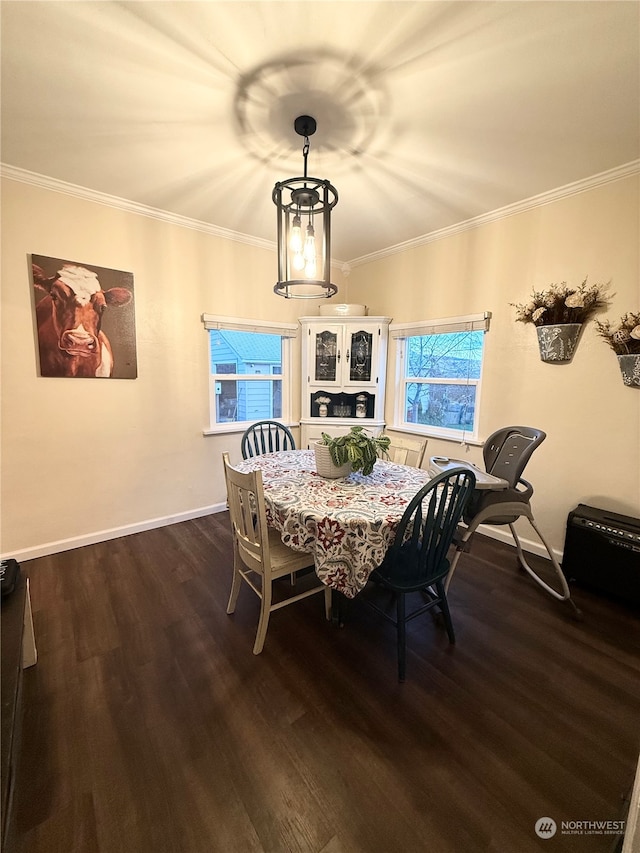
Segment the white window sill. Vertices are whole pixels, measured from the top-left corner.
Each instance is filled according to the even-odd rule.
[[[452,443],[458,445],[465,445],[482,447],[484,442],[468,436],[463,438],[463,435],[451,436],[447,436],[431,432],[427,429],[419,429],[402,426],[396,426],[391,424],[387,424],[386,429],[393,432],[404,433],[404,434]]]
[[[249,422],[240,422],[226,423],[213,426],[214,427],[203,428],[202,432],[203,436],[217,435],[222,434],[243,434],[255,421]],[[295,422],[296,423],[286,423],[285,425],[290,428],[295,428],[299,427],[299,423]],[[279,421],[277,422],[284,423],[283,421]]]

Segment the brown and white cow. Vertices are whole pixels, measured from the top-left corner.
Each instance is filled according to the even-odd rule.
[[[128,304],[132,298],[131,292],[125,288],[116,287],[103,291],[95,273],[81,266],[66,264],[53,276],[47,277],[40,267],[33,263],[34,288],[45,291],[47,295],[36,304],[41,375],[61,377],[110,377],[113,372],[113,354],[109,340],[101,329],[102,315],[108,305],[118,307]]]

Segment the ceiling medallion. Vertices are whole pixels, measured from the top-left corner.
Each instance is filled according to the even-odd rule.
[[[371,147],[381,128],[381,118],[385,112],[382,92],[375,82],[373,71],[362,70],[366,63],[329,52],[309,50],[281,56],[266,63],[243,76],[237,89],[234,107],[241,142],[255,158],[276,168],[291,169],[299,146],[293,120],[302,115],[312,116],[322,130],[322,137],[314,146],[316,169],[337,171],[347,168],[353,157],[362,155]]]

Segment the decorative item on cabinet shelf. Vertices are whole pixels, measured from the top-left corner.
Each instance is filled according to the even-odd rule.
[[[528,303],[510,303],[516,310],[516,321],[533,324],[536,328],[541,361],[552,363],[567,363],[572,360],[583,325],[594,316],[596,312],[608,306],[611,296],[608,292],[609,283],[588,285],[586,277],[581,284],[575,287],[568,286],[565,281],[559,284],[551,284],[547,290],[538,291],[534,290]]]
[[[597,332],[608,344],[617,357],[624,385],[630,387],[640,387],[640,313],[628,312],[623,314],[617,324],[612,326],[610,320],[596,321]]]
[[[322,440],[315,443],[317,471],[320,475],[329,478],[335,478],[347,475],[351,470],[360,472],[365,476],[370,475],[378,457],[386,456],[390,443],[390,438],[386,436],[371,437],[362,426],[353,426],[347,434],[334,437],[322,432]],[[335,471],[327,465],[327,449]]]
[[[321,390],[310,395],[311,417],[348,418],[356,417],[361,418],[373,418],[375,409],[375,395],[364,392],[350,394],[346,393],[331,393]]]
[[[368,312],[367,306],[362,304],[333,304],[329,303],[320,305],[319,310],[319,316],[326,316],[350,317],[354,316],[366,316]]]
[[[339,404],[334,404],[332,411],[333,416],[337,418],[348,418],[352,417],[353,413],[351,405],[346,404],[343,403]]]
[[[331,398],[327,396],[318,396],[315,401],[318,405],[318,415],[321,417],[327,417],[328,413],[328,406],[331,402]]]

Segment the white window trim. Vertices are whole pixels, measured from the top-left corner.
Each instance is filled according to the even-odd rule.
[[[201,318],[206,331],[220,329],[278,335],[282,337],[282,364],[280,373],[250,374],[224,374],[224,380],[247,381],[269,381],[280,380],[282,389],[282,417],[274,419],[288,426],[296,426],[291,422],[293,391],[290,380],[292,372],[292,339],[297,338],[299,324],[277,323],[266,321],[207,314],[203,313]],[[209,426],[203,429],[203,435],[242,433],[254,421],[215,423],[215,384],[220,378],[221,374],[210,374],[211,360],[209,349],[207,347],[207,368],[209,379]]]
[[[206,330],[210,330],[221,329],[279,335],[285,338],[297,338],[298,324],[280,323],[242,318],[232,317],[227,317],[220,315],[202,314],[202,321]]]
[[[479,330],[488,331],[492,312],[484,312],[483,314],[467,315],[458,317],[419,321],[408,323],[391,324],[389,328],[390,337],[397,339],[405,338],[410,336],[427,335],[442,333]]]
[[[454,430],[435,426],[410,423],[406,421],[404,411],[406,378],[404,374],[404,367],[406,352],[406,341],[408,337],[466,331],[489,331],[491,312],[480,314],[407,323],[391,324],[389,328],[390,337],[395,343],[395,359],[396,367],[394,405],[393,404],[394,422],[389,428],[395,431],[408,433],[466,444],[481,444],[478,437],[479,416],[474,417],[476,427],[473,432]],[[458,384],[476,385],[475,409],[478,414],[480,410],[485,354],[483,345],[483,356],[479,378],[466,380]],[[427,384],[451,384],[451,379],[424,379],[412,377],[412,382],[423,382]]]

